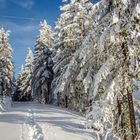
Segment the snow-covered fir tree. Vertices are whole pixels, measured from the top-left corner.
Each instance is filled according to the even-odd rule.
[[[11,96],[12,91],[14,86],[14,68],[12,60],[12,51],[13,53],[11,46],[9,42],[9,31],[7,31],[3,28],[1,28],[0,31],[0,95],[6,95]]]
[[[96,49],[98,53],[96,58],[93,57],[93,59],[97,60],[96,66],[94,70],[96,74],[94,80],[95,80],[94,85],[92,88],[93,96],[93,122],[95,128],[102,129],[102,131],[106,129],[114,131],[122,139],[135,139],[136,135],[136,128],[134,112],[133,99],[132,100],[133,88],[132,79],[134,72],[131,68],[137,68],[136,64],[139,54],[138,56],[139,50],[136,54],[134,50],[139,48],[138,37],[138,31],[140,27],[137,22],[134,22],[134,19],[138,19],[139,14],[135,11],[140,5],[133,2],[127,1],[124,4],[124,1],[113,1],[110,7],[107,4],[104,10],[106,12],[104,17],[101,16],[100,21],[101,22],[100,29],[103,31],[98,35],[97,42],[94,46],[99,48]],[[133,30],[136,34],[136,36],[131,35]],[[96,116],[97,109],[99,113]],[[109,8],[111,8],[111,12],[107,8]],[[98,25],[96,29],[99,31]],[[107,22],[102,22],[106,19]],[[113,19],[110,22],[109,19]],[[131,41],[136,43],[130,43]],[[135,27],[132,25],[135,24]],[[115,7],[112,9],[111,7]],[[94,39],[95,42],[95,36]]]
[[[53,46],[53,39],[52,32],[49,25],[47,25],[47,23],[44,19],[44,22],[41,22],[40,26],[40,34],[36,41],[35,49],[34,54],[34,67],[32,80],[32,84],[33,90],[34,100],[38,101],[42,103],[46,103],[49,102],[50,98],[49,100],[51,89],[51,84],[53,76],[53,70],[52,72],[53,62],[51,56],[51,50]]]
[[[60,16],[60,18],[56,25],[56,32],[57,40],[55,40],[56,44],[56,48],[57,50],[56,54],[53,59],[55,64],[53,68],[54,72],[54,79],[52,85],[53,95],[53,99],[55,104],[60,104],[63,106],[68,106],[70,99],[68,99],[67,94],[70,94],[66,92],[70,92],[69,88],[69,84],[68,84],[64,86],[64,81],[65,81],[63,76],[73,55],[74,52],[80,47],[81,47],[82,41],[88,33],[92,30],[93,26],[93,21],[90,15],[93,5],[90,1],[91,0],[85,0],[81,1],[77,0],[71,0],[70,3],[65,4],[61,9],[63,12]]]
[[[13,98],[14,101],[20,101],[21,100],[21,96],[22,90],[21,92],[20,85],[22,84],[22,80],[24,69],[23,63],[21,66],[20,72],[16,81],[16,86]]]
[[[14,98],[15,96],[15,100],[24,101],[31,101],[33,98],[33,94],[32,94],[33,92],[31,83],[32,81],[33,64],[33,54],[30,48],[26,57],[26,61],[25,59],[26,63],[24,68],[22,65],[21,69],[17,82],[17,88]]]
[[[139,64],[139,33],[140,29],[139,18],[139,5],[138,1],[125,1],[121,0],[117,1],[115,0],[113,1],[103,0],[92,7],[91,14],[92,12],[93,24],[94,28],[92,30],[83,40],[80,48],[78,46],[71,57],[66,56],[62,50],[67,50],[65,49],[61,49],[62,42],[58,45],[60,45],[54,58],[55,65],[54,67],[55,79],[53,80],[52,89],[54,89],[54,98],[58,104],[61,103],[70,108],[73,109],[84,111],[92,109],[92,111],[86,117],[91,119],[89,121],[91,127],[95,129],[103,139],[111,137],[112,140],[114,135],[123,139],[130,139],[134,140],[136,136],[137,131],[135,121],[133,101],[132,97],[134,89],[133,78],[137,76],[139,72],[138,70]]]
[[[60,10],[64,12],[60,15],[60,18],[56,25],[56,30],[58,33],[59,44],[61,44],[60,48],[69,48],[69,51],[75,51],[75,49],[79,47],[83,39],[89,32],[92,28],[93,26],[92,22],[93,22],[92,18],[88,15],[90,10],[91,10],[93,5],[92,4],[90,1],[91,0],[81,0],[83,1],[75,0],[71,0],[70,3],[63,5],[65,6],[60,7]]]

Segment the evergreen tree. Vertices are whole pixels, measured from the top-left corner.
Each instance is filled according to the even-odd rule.
[[[6,95],[11,96],[12,91],[14,86],[14,75],[13,77],[14,71],[13,73],[14,67],[12,61],[12,50],[11,46],[9,42],[9,31],[7,31],[3,28],[1,28],[0,31],[0,95]]]
[[[56,30],[58,37],[59,41],[58,39],[61,48],[69,48],[69,51],[73,52],[74,51],[81,45],[83,38],[90,32],[93,27],[92,21],[93,22],[92,18],[88,15],[93,6],[90,0],[85,0],[81,1],[77,0],[71,0],[70,3],[63,5],[65,6],[60,7],[60,10],[64,12],[60,15],[60,18],[56,25]]]
[[[20,72],[16,81],[16,86],[13,98],[15,102],[16,101],[20,101],[21,100],[21,96],[20,96],[22,91],[20,90],[20,86],[22,83],[22,78],[24,70],[24,66],[22,64]]]
[[[31,101],[33,98],[32,91],[32,87],[31,83],[32,79],[33,65],[33,54],[31,50],[29,48],[29,51],[26,58],[26,63],[24,69],[22,65],[21,71],[19,75],[19,77],[17,81],[17,87],[15,98],[17,98],[17,100],[24,101]]]
[[[53,62],[51,58],[51,50],[53,46],[53,43],[52,32],[49,26],[48,26],[46,21],[42,22],[41,23],[40,34],[36,42],[34,56],[34,65],[32,85],[33,87],[34,99],[40,102],[46,103],[49,102],[50,92],[51,80],[52,82],[53,74],[52,68],[53,66]]]
[[[139,19],[140,14],[139,13],[140,6],[136,0],[135,2],[131,1],[116,0],[112,1],[112,8],[108,5],[109,1],[104,1],[103,1],[94,5],[92,9],[93,13],[92,17],[95,22],[93,24],[94,28],[86,37],[81,40],[82,41],[81,46],[76,48],[76,51],[70,52],[72,51],[66,51],[68,45],[63,46],[63,44],[69,42],[62,42],[67,34],[63,36],[64,38],[62,38],[60,33],[60,40],[55,41],[59,43],[55,46],[59,48],[54,58],[55,63],[54,68],[55,77],[53,81],[52,88],[54,88],[54,93],[53,91],[54,98],[58,104],[62,104],[66,107],[73,109],[80,110],[86,107],[91,111],[87,116],[90,119],[91,127],[98,132],[102,139],[113,136],[120,137],[118,138],[126,140],[130,139],[134,140],[136,138],[137,128],[135,121],[135,117],[133,99],[133,93],[134,89],[133,78],[138,79],[137,75],[139,75],[138,67],[139,67],[139,32],[140,28]],[[74,42],[71,46],[75,45]],[[104,2],[107,4],[104,6]],[[65,39],[68,40],[69,37]]]
[[[135,52],[139,47],[138,39],[137,34],[138,36],[138,30],[136,31],[140,27],[136,21],[139,16],[137,9],[138,5],[133,7],[134,2],[126,1],[125,2],[120,0],[121,1],[113,1],[113,5],[114,9],[113,8],[110,15],[110,13],[100,19],[100,28],[95,26],[95,30],[102,30],[101,34],[96,34],[98,35],[93,34],[95,43],[94,48],[92,60],[93,64],[94,64],[93,69],[95,74],[94,77],[94,83],[91,87],[93,95],[92,100],[93,105],[91,115],[92,113],[92,127],[98,130],[109,130],[117,136],[122,138],[121,139],[127,140],[131,139],[132,140],[136,139],[137,131],[135,120],[134,106],[133,101],[133,92],[134,90],[132,80],[134,74],[138,72],[137,69],[138,68],[137,61],[139,55],[139,51]],[[112,23],[108,23],[110,16],[112,19]],[[135,35],[132,34],[133,30],[135,33]],[[102,22],[106,20],[106,23]],[[95,64],[94,59],[96,62]]]
[[[56,102],[56,104],[62,104],[62,106],[67,106],[67,97],[70,91],[69,88],[69,84],[67,85],[63,88],[65,79],[63,79],[63,76],[73,55],[78,48],[80,48],[83,40],[90,31],[92,30],[93,26],[93,21],[90,15],[93,5],[90,1],[91,0],[85,0],[81,1],[77,0],[71,0],[70,3],[67,4],[60,8],[63,11],[57,24],[56,25],[56,32],[57,40],[55,41],[56,43],[56,48],[58,48],[56,54],[53,59],[55,63],[54,68],[53,66],[54,74],[54,79],[52,84],[53,94],[53,102]],[[60,100],[58,101],[57,102],[57,97]],[[68,90],[68,94],[67,92]]]

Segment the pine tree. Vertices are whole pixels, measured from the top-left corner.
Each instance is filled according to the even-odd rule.
[[[0,95],[6,95],[11,96],[12,91],[14,86],[14,68],[12,60],[12,50],[11,46],[9,42],[9,31],[7,31],[3,28],[1,28],[0,31]]]
[[[97,42],[94,47],[96,51],[91,53],[95,53],[92,59],[98,61],[92,64],[97,64],[93,68],[95,74],[94,77],[94,83],[91,88],[93,92],[93,108],[91,113],[93,117],[92,125],[94,129],[101,130],[106,129],[106,131],[110,129],[114,134],[122,139],[127,140],[131,139],[132,140],[136,139],[137,131],[135,120],[135,116],[133,100],[133,92],[134,90],[132,80],[134,73],[137,73],[137,61],[139,55],[139,51],[135,52],[139,47],[138,39],[137,34],[138,36],[138,29],[140,29],[138,23],[138,11],[137,9],[138,5],[133,6],[133,2],[123,1],[113,1],[113,5],[114,9],[104,17],[101,17],[100,22],[100,28],[95,26],[95,30],[102,30],[101,34],[97,34],[97,38],[94,34],[94,41]],[[111,24],[108,22],[110,17],[113,19]],[[132,32],[135,32],[135,35],[132,35]],[[102,21],[108,21],[105,23]],[[97,111],[101,113],[96,113]]]
[[[20,70],[20,72],[16,81],[16,86],[13,98],[14,101],[20,101],[21,100],[21,96],[20,96],[22,92],[20,89],[20,85],[22,84],[22,78],[24,70],[24,68],[23,63]]]
[[[53,97],[55,104],[62,104],[63,106],[67,106],[67,97],[70,91],[69,88],[69,84],[68,84],[64,86],[64,84],[65,80],[63,76],[73,55],[78,48],[80,48],[83,40],[90,31],[92,30],[93,26],[93,21],[91,17],[92,16],[89,16],[92,9],[93,5],[90,1],[91,0],[85,0],[81,1],[75,0],[71,0],[70,3],[68,3],[62,7],[61,8],[62,12],[63,11],[57,24],[56,25],[56,34],[57,38],[56,43],[56,48],[58,48],[56,54],[53,59],[54,61],[55,62],[56,62],[53,68],[54,72],[54,79],[52,85],[53,93]],[[57,101],[57,98],[59,98],[59,101]],[[67,92],[68,90],[68,94]]]
[[[48,26],[46,21],[42,22],[41,23],[40,34],[36,42],[34,56],[34,63],[33,78],[32,82],[33,90],[34,99],[40,102],[46,103],[49,102],[50,92],[51,80],[52,82],[53,74],[52,68],[53,66],[53,62],[51,58],[51,48],[53,47],[53,43],[52,32],[50,28],[50,26]]]
[[[33,64],[33,54],[31,50],[29,49],[26,59],[26,63],[24,69],[22,66],[21,71],[21,73],[20,71],[19,77],[17,81],[17,91],[15,92],[18,92],[14,94],[16,94],[15,97],[16,98],[21,101],[31,101],[33,99],[32,88],[31,82],[32,80]]]
[[[59,48],[54,58],[53,58],[55,63],[54,68],[55,78],[54,78],[52,86],[54,98],[58,104],[62,104],[63,106],[78,110],[84,108],[86,104],[91,112],[86,116],[90,118],[91,127],[95,129],[103,139],[112,136],[118,137],[125,140],[131,139],[134,140],[136,137],[137,130],[135,120],[135,116],[133,98],[133,91],[135,90],[133,86],[132,80],[139,73],[138,69],[139,65],[139,57],[140,53],[139,48],[139,32],[140,28],[139,19],[140,14],[139,12],[140,6],[136,0],[135,2],[131,1],[115,0],[111,2],[113,7],[108,10],[108,0],[106,5],[104,5],[103,1],[93,6],[93,13],[92,17],[95,22],[93,23],[94,28],[85,38],[81,39],[80,46],[74,47],[77,42],[69,44],[69,38],[74,39],[68,34],[63,34],[63,25],[65,28],[65,18],[62,19],[62,28],[56,28],[60,30],[59,31],[57,43],[55,48]],[[68,10],[70,6],[65,5]],[[71,50],[70,46],[73,47],[72,51]],[[87,105],[84,101],[88,103]],[[72,1],[73,3],[76,1]],[[72,18],[68,16],[68,14],[67,17]],[[69,50],[68,52],[67,46]]]
[[[89,16],[88,15],[93,6],[90,0],[85,0],[81,1],[77,0],[71,0],[70,3],[67,4],[61,7],[60,10],[64,12],[60,15],[60,18],[56,25],[56,30],[59,40],[59,44],[61,44],[60,48],[69,48],[69,51],[73,51],[80,46],[83,39],[89,32],[93,27],[92,24],[93,26],[92,22],[93,22],[91,17]]]

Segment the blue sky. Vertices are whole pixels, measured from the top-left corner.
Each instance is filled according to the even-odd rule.
[[[13,55],[13,59],[15,66],[15,75],[17,76],[19,72],[21,65],[25,63],[25,59],[28,49],[29,48],[34,49],[34,46],[36,38],[39,33],[38,31],[39,29],[39,23],[45,19],[47,20],[48,24],[50,24],[53,28],[61,12],[60,13],[59,7],[64,4],[59,0],[0,0],[0,24],[1,28],[2,26],[6,29],[11,31],[10,38],[10,42],[14,51]],[[94,0],[95,3],[98,0]]]

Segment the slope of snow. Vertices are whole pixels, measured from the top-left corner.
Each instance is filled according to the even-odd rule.
[[[4,104],[0,103],[0,112],[1,112],[5,111]]]
[[[11,97],[8,96],[4,96],[0,98],[0,112],[3,112],[9,109],[10,107],[11,109],[12,101]]]
[[[85,118],[81,116],[77,113],[70,111],[65,110],[67,109],[61,109],[58,107],[33,103],[14,103],[13,108],[12,108],[7,112],[3,112],[0,116],[0,139],[3,140],[67,140],[97,140],[97,138],[96,134],[91,131],[93,130],[86,130],[84,127],[85,122],[86,122]],[[8,136],[7,134],[8,131]]]

